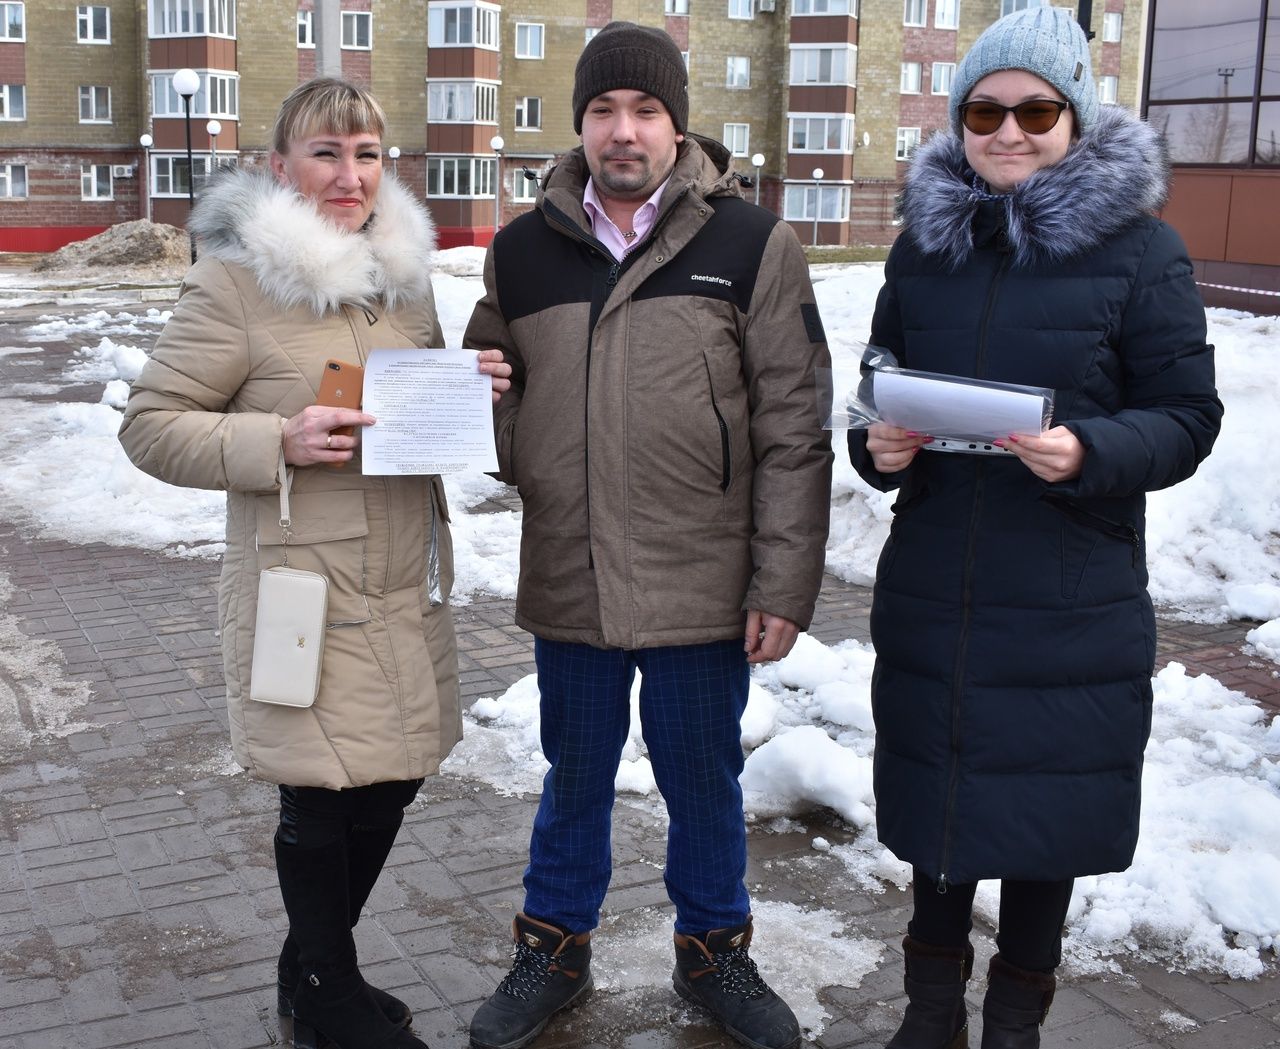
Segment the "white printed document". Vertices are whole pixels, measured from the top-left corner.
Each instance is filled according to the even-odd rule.
[[[990,442],[1014,434],[1039,435],[1052,409],[1052,403],[1043,393],[1013,388],[995,388],[958,381],[890,371],[876,371],[874,378],[874,404],[881,418],[890,424],[923,434]]]
[[[479,372],[478,352],[469,350],[375,349],[369,354],[364,373],[363,410],[376,417],[376,424],[362,428],[362,468],[365,475],[412,475],[494,471],[498,468],[494,435],[490,376]]]

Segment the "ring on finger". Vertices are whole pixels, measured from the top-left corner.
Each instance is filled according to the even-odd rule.
[[[326,449],[331,449],[332,434],[327,434],[326,439],[326,443],[325,445]]]

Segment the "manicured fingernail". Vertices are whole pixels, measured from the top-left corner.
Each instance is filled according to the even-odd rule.
[[[908,430],[910,431],[906,431],[906,436],[914,438],[920,436],[918,432]]]
[[[1003,439],[997,439],[992,442],[994,446],[1004,448],[1005,444]]]
[[[1017,435],[1010,435],[1009,440],[1014,443],[1018,443],[1019,439]]]

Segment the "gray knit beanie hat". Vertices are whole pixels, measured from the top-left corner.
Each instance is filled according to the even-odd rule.
[[[1077,129],[1083,132],[1098,119],[1099,103],[1092,73],[1088,40],[1073,14],[1063,8],[1040,6],[1015,12],[1000,19],[983,32],[958,66],[951,89],[949,109],[952,127],[957,135],[964,137],[959,108],[977,83],[991,73],[1012,69],[1027,71],[1043,79],[1059,91],[1073,107]]]
[[[688,76],[681,53],[672,38],[664,31],[623,21],[614,21],[606,25],[587,44],[578,60],[575,71],[573,96],[574,130],[580,134],[585,110],[592,99],[610,90],[625,89],[642,91],[662,101],[679,133],[684,133],[688,120]]]

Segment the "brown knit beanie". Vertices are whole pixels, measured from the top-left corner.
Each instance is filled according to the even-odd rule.
[[[606,25],[586,45],[576,65],[573,96],[574,130],[580,134],[585,110],[592,99],[613,89],[627,89],[645,92],[663,103],[679,133],[685,132],[688,119],[688,76],[681,53],[672,38],[664,31],[623,21],[615,21]]]

